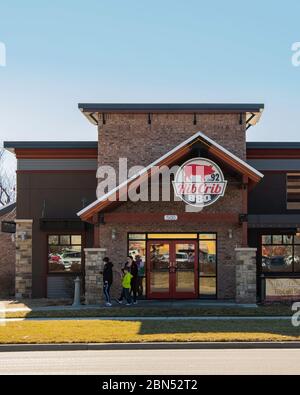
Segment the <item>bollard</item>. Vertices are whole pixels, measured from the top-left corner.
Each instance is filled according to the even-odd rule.
[[[78,275],[74,281],[75,286],[74,293],[74,299],[73,304],[72,306],[76,307],[81,305],[80,300],[80,289],[81,281]]]

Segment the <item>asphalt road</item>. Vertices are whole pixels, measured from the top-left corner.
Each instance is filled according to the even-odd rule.
[[[133,350],[85,351],[9,352],[0,352],[0,374],[130,374],[134,373],[139,374],[235,374],[300,374],[300,349],[228,349],[224,350]]]

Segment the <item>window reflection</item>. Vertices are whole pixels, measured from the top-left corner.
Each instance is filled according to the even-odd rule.
[[[200,275],[215,275],[216,273],[216,242],[213,240],[207,240],[203,241],[200,241],[199,246],[199,257],[200,271]]]
[[[62,273],[73,272],[81,272],[82,249],[81,240],[81,235],[48,235],[48,262],[49,272],[58,272]]]
[[[265,272],[288,272],[292,271],[293,263],[293,250],[291,246],[285,245],[278,245],[274,246],[262,246],[262,270]]]
[[[131,255],[136,262],[138,266],[138,294],[139,296],[146,295],[146,266],[145,268],[146,262],[146,241],[140,240],[129,240],[129,246],[128,251],[129,255]],[[133,239],[135,238],[134,236]]]

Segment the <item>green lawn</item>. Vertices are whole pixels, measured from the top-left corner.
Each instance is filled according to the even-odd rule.
[[[228,320],[218,321],[193,321],[188,320],[161,321],[157,320],[137,321],[113,321],[109,320],[101,321],[94,320],[46,321],[29,321],[11,322],[0,326],[0,343],[4,344],[13,343],[82,343],[89,342],[93,343],[106,342],[110,343],[119,342],[151,342],[206,341],[210,342],[217,341],[225,342],[232,341],[300,341],[300,328],[293,327],[290,321],[243,320],[239,321]]]
[[[194,316],[243,316],[247,317],[258,316],[291,316],[292,314],[291,306],[287,305],[279,304],[278,305],[260,306],[256,308],[222,307],[215,307],[211,306],[207,307],[189,307],[183,308],[173,307],[168,309],[161,307],[145,307],[133,306],[128,308],[124,306],[120,307],[89,309],[84,309],[75,311],[71,310],[34,311],[28,312],[9,312],[5,314],[5,318],[34,318],[51,317],[55,318],[64,317],[123,317],[130,316],[128,317],[175,316],[181,316],[185,317]]]

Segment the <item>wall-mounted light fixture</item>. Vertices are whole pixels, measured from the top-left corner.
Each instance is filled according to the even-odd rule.
[[[233,233],[232,229],[228,229],[228,238],[231,239],[233,238]]]
[[[116,229],[113,228],[112,230],[111,237],[112,235],[112,240],[115,240],[117,235]]]

